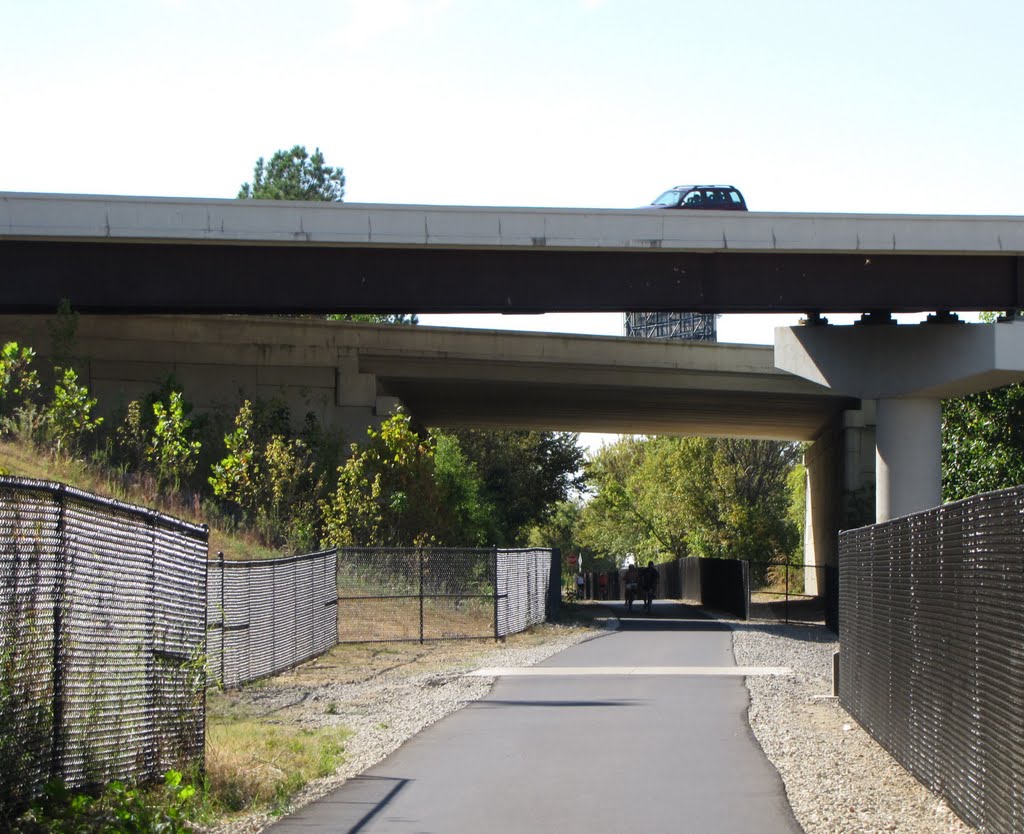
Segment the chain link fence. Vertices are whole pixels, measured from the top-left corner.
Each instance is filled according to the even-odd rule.
[[[499,638],[544,621],[551,573],[552,551],[451,548],[343,548],[338,555],[338,638],[341,643],[440,640],[446,639]]]
[[[1024,648],[1024,486],[1009,490],[985,494],[914,515],[841,533],[839,559],[840,584],[839,613],[841,644],[838,694],[844,707],[899,761],[929,788],[943,796],[966,822],[988,832],[1024,832]]]
[[[280,672],[326,652],[338,642],[337,594],[336,590],[337,550],[271,560],[225,561],[222,556],[209,567],[207,588],[208,670],[212,683],[234,686]]]
[[[552,563],[558,564],[558,559],[551,549],[496,550],[497,601],[496,624],[496,634],[501,637],[520,632],[545,621],[549,590],[552,579]]]
[[[153,780],[170,768],[202,760],[204,739],[204,619],[206,568],[208,531],[145,509],[102,498],[56,483],[0,477],[0,787],[0,819],[13,817],[50,777],[74,786],[120,778]]]

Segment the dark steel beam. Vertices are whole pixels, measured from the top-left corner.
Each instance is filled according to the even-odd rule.
[[[394,248],[4,240],[0,242],[0,312],[52,312],[63,297],[81,312],[325,313],[332,312],[506,313],[632,311],[855,313],[872,311],[1005,310],[1024,308],[1023,266],[1017,255],[848,254],[628,251],[573,251]]]

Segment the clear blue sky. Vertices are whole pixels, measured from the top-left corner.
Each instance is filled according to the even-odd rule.
[[[203,0],[0,0],[0,190],[233,198],[258,157],[295,144],[317,147],[348,176],[346,201],[519,206],[627,207],[645,204],[666,187],[684,182],[721,181],[740,186],[753,210],[778,211],[1021,214],[1024,191],[1021,34],[1024,30],[1024,3],[995,0],[500,0],[318,0],[299,3]],[[496,318],[496,326],[620,334],[621,316]],[[726,317],[718,325],[722,341],[769,341],[775,318]]]

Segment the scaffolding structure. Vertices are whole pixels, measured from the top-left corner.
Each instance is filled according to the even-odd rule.
[[[625,336],[636,338],[679,339],[717,342],[716,314],[710,313],[680,312],[650,312],[648,313],[625,313]]]

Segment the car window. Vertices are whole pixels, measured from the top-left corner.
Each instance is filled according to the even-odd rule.
[[[712,209],[723,209],[727,207],[725,199],[725,192],[720,189],[710,189],[705,192],[705,208]]]
[[[674,190],[669,190],[661,195],[652,202],[652,205],[659,205],[671,207],[675,207],[679,204],[681,193]]]
[[[734,205],[739,206],[743,204],[743,200],[737,191],[733,190],[729,190],[729,196],[731,201]]]
[[[703,208],[703,198],[701,192],[694,190],[687,193],[683,199],[681,205],[686,208]]]

